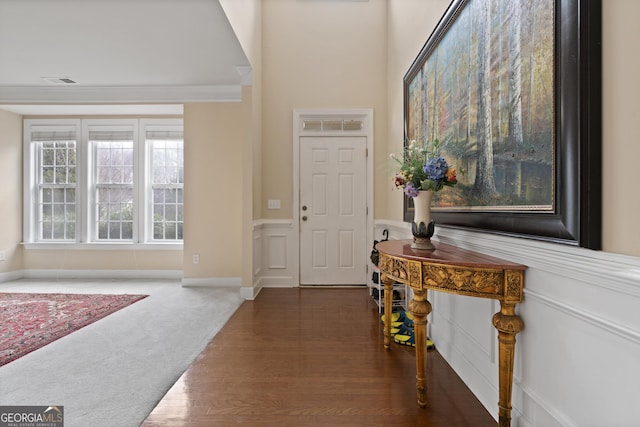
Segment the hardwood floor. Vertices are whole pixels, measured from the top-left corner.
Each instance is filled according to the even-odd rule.
[[[430,426],[434,427],[497,426],[496,422],[443,359],[436,350],[430,350],[427,357],[428,393],[429,400],[426,408],[419,408],[416,402],[414,349],[393,343],[389,351],[384,350],[381,324],[376,306],[365,289],[269,289],[263,289],[255,301],[246,301],[159,403],[142,425],[146,427],[177,426],[222,426],[233,425],[256,426]]]

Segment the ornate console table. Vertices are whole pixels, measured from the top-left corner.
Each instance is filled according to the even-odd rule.
[[[417,402],[422,407],[426,406],[426,319],[432,308],[427,298],[427,289],[462,295],[500,300],[501,310],[493,316],[493,324],[498,331],[499,351],[499,426],[509,426],[511,421],[511,402],[515,345],[517,333],[523,328],[523,322],[515,313],[515,305],[522,301],[525,266],[446,244],[435,242],[435,250],[418,250],[410,248],[411,240],[381,241],[376,246],[380,254],[379,267],[385,288],[385,318],[384,347],[389,349],[392,299],[393,284],[399,282],[409,285],[415,294],[409,305],[409,310],[414,314],[414,327],[416,350],[416,358]]]

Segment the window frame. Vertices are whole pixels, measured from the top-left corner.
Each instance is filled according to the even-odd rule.
[[[87,190],[82,194],[85,208],[84,222],[85,226],[83,234],[88,242],[93,243],[144,243],[139,234],[140,227],[139,223],[145,219],[140,216],[139,209],[140,200],[138,188],[140,184],[140,164],[143,159],[139,156],[139,144],[138,119],[87,119],[82,121],[82,142],[87,154],[83,159],[85,163],[86,182]],[[116,184],[108,184],[98,183],[97,175],[98,169],[97,150],[97,141],[88,139],[91,132],[132,132],[133,168],[133,181],[132,185],[133,211],[132,235],[131,239],[99,239],[98,211],[98,203],[97,196],[99,187],[116,187]]]
[[[183,249],[183,240],[165,240],[153,239],[152,229],[153,223],[151,204],[151,182],[150,177],[152,160],[148,157],[150,153],[146,139],[146,127],[160,129],[164,127],[183,130],[183,119],[78,119],[51,119],[24,119],[23,124],[23,244],[26,249],[53,249],[60,248],[103,249],[110,250],[125,247],[136,249],[179,250]],[[129,240],[97,240],[97,220],[94,189],[96,165],[95,153],[88,140],[88,130],[104,126],[122,129],[122,125],[134,127],[134,174],[133,193],[134,205],[133,238]],[[57,129],[73,131],[76,137],[76,219],[75,240],[42,240],[39,236],[38,212],[39,202],[37,174],[38,170],[36,141],[32,141],[32,133],[42,129]]]
[[[162,131],[175,131],[184,132],[183,120],[179,119],[140,119],[140,138],[144,145],[145,166],[144,189],[143,201],[145,201],[144,206],[144,216],[147,220],[142,224],[145,228],[145,239],[146,243],[164,243],[179,242],[183,240],[171,239],[154,239],[154,223],[153,216],[154,212],[153,201],[153,192],[154,188],[153,177],[153,168],[152,161],[153,157],[151,140],[147,140],[147,132]],[[184,223],[184,178],[181,186],[179,186],[183,192],[183,225]],[[182,163],[184,169],[184,136],[183,139],[183,158]],[[172,184],[171,187],[179,187]],[[184,227],[183,229],[183,238],[184,236]]]
[[[81,222],[81,204],[78,200],[78,195],[82,190],[82,182],[80,161],[81,157],[80,130],[80,119],[58,119],[54,121],[25,120],[23,124],[24,145],[23,150],[23,167],[24,171],[23,188],[23,241],[28,242],[34,242],[46,244],[67,244],[73,241],[56,239],[46,240],[42,239],[39,227],[40,219],[39,206],[41,202],[39,189],[39,152],[37,142],[32,140],[32,135],[36,132],[64,132],[69,131],[75,133],[76,147],[76,201],[75,205],[76,225],[75,240],[77,241],[80,234],[79,226]]]

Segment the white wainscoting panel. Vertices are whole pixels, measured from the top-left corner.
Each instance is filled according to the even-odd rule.
[[[294,232],[291,220],[262,220],[254,223],[254,276],[253,281],[256,295],[262,287],[293,287],[298,286],[298,262],[297,237]]]
[[[288,262],[287,257],[288,250],[287,237],[288,237],[286,233],[269,232],[266,237],[268,249],[267,266],[268,270],[286,270]]]

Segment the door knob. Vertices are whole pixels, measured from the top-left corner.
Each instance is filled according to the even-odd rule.
[[[303,222],[304,221],[307,221],[307,216],[306,215],[302,217]]]
[[[303,205],[302,208],[303,211],[306,211],[307,210],[307,206],[305,205]]]

